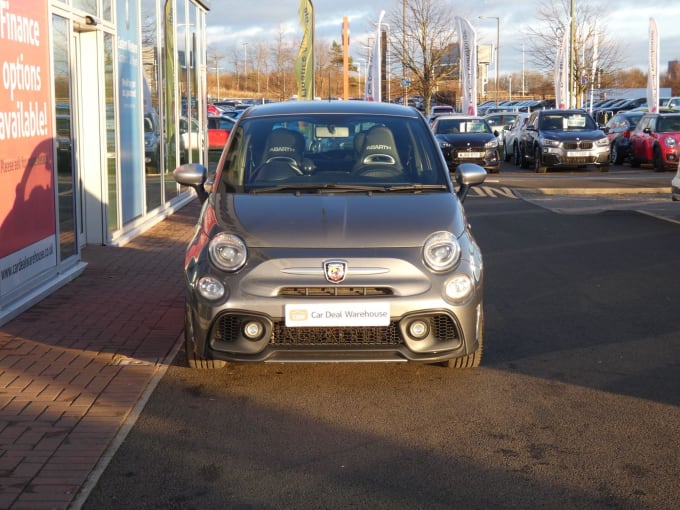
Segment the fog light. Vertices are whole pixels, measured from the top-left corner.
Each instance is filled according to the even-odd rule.
[[[445,295],[452,301],[460,302],[468,299],[472,293],[474,287],[471,278],[466,274],[457,274],[446,283],[445,290]]]
[[[414,338],[420,340],[428,336],[429,332],[429,326],[427,322],[419,319],[415,320],[409,324],[409,334]]]
[[[257,321],[250,321],[245,324],[243,331],[244,335],[250,340],[258,340],[262,336],[264,329],[263,325]]]
[[[206,299],[211,300],[221,299],[225,293],[225,288],[221,282],[213,277],[209,276],[204,276],[198,281],[197,288],[200,295]]]

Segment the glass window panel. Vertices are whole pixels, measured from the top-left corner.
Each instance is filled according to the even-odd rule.
[[[98,15],[97,8],[97,0],[71,0],[74,7],[90,13]]]
[[[70,37],[69,22],[64,18],[52,15],[53,37],[52,45],[54,68],[54,87],[57,141],[57,184],[58,200],[60,260],[64,260],[77,253],[74,182],[73,153],[74,147],[72,133],[74,125],[72,116],[71,99],[71,86],[69,41]]]
[[[176,127],[179,114],[178,95],[176,88],[178,81],[178,68],[176,56],[179,33],[175,29],[175,22],[183,28],[184,18],[184,2],[179,2],[182,8],[178,10],[175,0],[168,0],[165,4],[163,13],[164,47],[162,62],[162,82],[165,87],[164,99],[165,103],[163,129],[163,135],[165,158],[165,166],[163,170],[163,174],[165,202],[177,195],[177,185],[172,175],[172,171],[177,165],[177,152],[178,148]]]
[[[104,54],[105,68],[104,72],[105,88],[107,147],[108,202],[108,223],[109,231],[112,232],[119,229],[118,215],[118,184],[117,161],[116,149],[117,145],[117,126],[115,114],[114,78],[113,57],[114,59],[113,46],[113,36],[110,34],[104,34]]]
[[[141,30],[142,34],[142,52],[144,103],[144,125],[146,189],[146,208],[147,212],[159,207],[162,203],[161,177],[162,173],[161,155],[160,96],[158,75],[159,71],[158,58],[158,27],[157,4],[155,0],[142,0],[141,10],[142,14]]]

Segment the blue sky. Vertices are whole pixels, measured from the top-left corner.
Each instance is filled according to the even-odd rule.
[[[225,55],[244,50],[244,44],[271,43],[284,34],[291,41],[300,41],[302,31],[297,16],[298,0],[255,0],[245,6],[235,0],[211,0],[211,10],[207,16],[208,31],[207,38],[210,47]],[[680,58],[680,3],[655,0],[618,0],[615,9],[603,9],[607,14],[605,20],[610,39],[619,42],[627,66],[647,70],[648,32],[650,16],[656,20],[660,36],[660,68],[664,73],[668,61]],[[496,25],[494,19],[480,20],[479,15],[500,16],[501,74],[522,71],[522,37],[527,24],[536,23],[535,13],[539,1],[511,2],[504,0],[477,0],[471,8],[471,2],[458,1],[449,2],[454,6],[461,5],[461,10],[455,14],[467,18],[476,27],[480,44],[496,44]],[[365,0],[313,0],[315,15],[315,44],[330,44],[333,40],[340,42],[343,15],[348,17],[350,26],[350,52],[356,60],[366,55],[363,47],[374,33],[373,23],[377,20],[380,10],[401,10],[402,0],[369,1]],[[226,57],[223,66],[229,68],[231,60]],[[530,70],[530,62],[525,57],[525,69]],[[590,0],[593,6],[606,3]]]

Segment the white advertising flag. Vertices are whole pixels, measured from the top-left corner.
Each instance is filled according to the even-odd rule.
[[[568,98],[569,94],[568,87],[569,54],[570,50],[569,41],[569,32],[565,29],[562,39],[558,44],[555,65],[554,80],[556,103],[556,107],[560,109],[567,109]]]
[[[654,18],[650,18],[649,23],[649,65],[647,89],[647,102],[649,112],[657,113],[659,109],[659,76],[658,72],[659,68],[659,36],[656,24]]]
[[[365,86],[364,99],[367,101],[374,101],[381,102],[381,93],[381,24],[385,13],[384,9],[380,14],[377,29],[376,36],[372,50],[369,55],[369,61],[367,65],[367,76]]]
[[[596,23],[593,44],[592,68],[591,79],[590,96],[589,107],[589,111],[592,115],[593,107],[594,93],[595,85],[597,77],[598,69],[598,40],[597,25]]]
[[[477,115],[477,49],[476,32],[470,22],[466,18],[456,17],[455,19],[459,37],[459,43],[461,64],[462,88],[462,112],[471,115]]]

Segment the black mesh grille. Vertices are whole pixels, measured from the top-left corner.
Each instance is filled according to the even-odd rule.
[[[306,346],[317,345],[400,345],[402,341],[397,323],[393,322],[388,326],[384,327],[331,327],[327,328],[309,327],[289,328],[283,323],[275,323],[270,345],[302,345]]]
[[[242,322],[240,317],[235,315],[222,315],[215,324],[214,331],[214,339],[221,341],[227,341],[239,337]]]
[[[288,345],[297,346],[332,345],[394,346],[403,344],[398,322],[392,322],[386,327],[286,327],[284,322],[275,322],[269,343],[273,346],[283,346]],[[213,340],[228,342],[240,337],[243,323],[253,316],[244,317],[237,315],[224,314],[218,318],[213,328]],[[455,321],[449,315],[443,314],[432,315],[418,317],[429,321],[432,335],[436,340],[452,340],[460,337]]]

